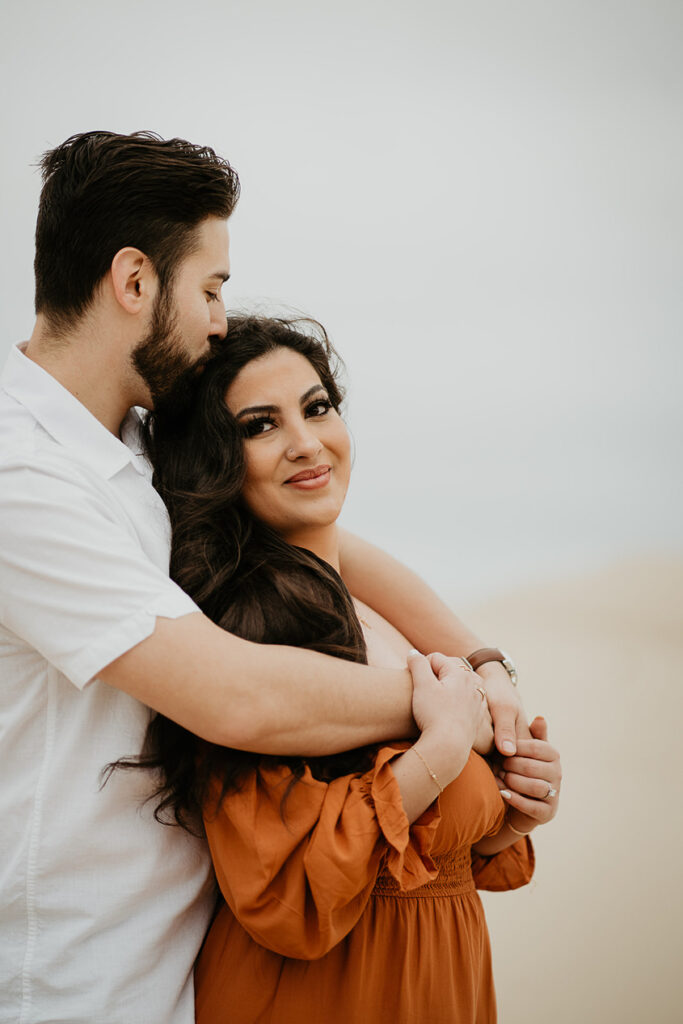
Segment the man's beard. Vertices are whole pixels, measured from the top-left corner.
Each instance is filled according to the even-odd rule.
[[[134,368],[147,386],[151,396],[153,409],[174,407],[178,409],[191,401],[194,383],[198,378],[204,365],[208,361],[209,355],[193,361],[183,347],[183,339],[177,325],[177,316],[172,290],[166,287],[157,296],[152,314],[150,329],[133,351],[131,357]]]

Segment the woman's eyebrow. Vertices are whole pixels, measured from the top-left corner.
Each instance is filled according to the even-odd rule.
[[[280,411],[279,407],[275,405],[257,405],[259,406],[246,407],[234,415],[236,419],[238,419],[247,414],[258,413],[275,413]]]
[[[319,391],[321,391],[326,394],[327,394],[325,387],[320,383],[318,383],[310,388],[301,396],[300,401],[301,406],[314,394]]]
[[[246,407],[235,414],[235,418],[238,419],[247,414],[262,413],[277,413],[281,411],[279,406],[272,404],[265,404],[250,407]],[[308,389],[300,398],[300,404],[304,405],[307,400],[314,394],[321,391],[325,394],[327,393],[325,387],[319,383]]]

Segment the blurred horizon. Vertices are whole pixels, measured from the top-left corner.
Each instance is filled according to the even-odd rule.
[[[498,592],[521,580],[543,579],[651,551],[683,552],[683,487],[679,465],[683,425],[682,380],[683,152],[683,8],[663,1],[501,2],[349,3],[340,10],[301,0],[286,5],[152,0],[142,8],[125,0],[114,10],[73,0],[50,6],[6,0],[0,13],[2,78],[8,101],[0,114],[7,147],[1,171],[5,244],[0,255],[0,356],[31,331],[33,234],[40,181],[35,165],[40,153],[78,131],[104,127],[125,132],[146,128],[212,145],[237,166],[244,192],[231,222],[233,278],[224,291],[227,307],[300,310],[324,322],[348,367],[348,416],[358,452],[343,524],[396,554],[439,588],[470,599]]]
[[[349,422],[357,456],[342,524],[392,552],[431,582],[480,637],[510,649],[520,669],[520,689],[528,714],[545,713],[565,771],[559,817],[533,837],[539,857],[534,881],[517,892],[486,895],[501,1016],[507,1024],[589,1021],[672,1024],[680,1018],[680,814],[676,814],[683,592],[683,365],[683,5],[664,0],[423,0],[350,0],[339,6],[304,0],[121,1],[115,6],[76,1],[3,0],[0,10],[0,118],[5,146],[0,175],[4,243],[0,250],[0,364],[11,344],[29,336],[33,321],[33,237],[40,183],[39,154],[77,132],[102,128],[125,133],[146,128],[212,146],[236,165],[244,191],[230,223],[233,277],[224,292],[227,308],[302,311],[322,321],[347,364]]]

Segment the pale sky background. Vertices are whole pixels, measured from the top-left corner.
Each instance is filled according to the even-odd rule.
[[[346,360],[357,460],[344,523],[407,561],[446,595],[489,642],[508,644],[519,662],[527,711],[547,713],[565,768],[561,814],[537,835],[538,872],[529,888],[488,900],[502,1022],[672,1023],[680,1018],[680,729],[683,383],[683,3],[679,0],[428,0],[176,2],[0,0],[1,126],[0,356],[32,329],[33,233],[40,181],[34,166],[41,152],[80,130],[151,130],[212,145],[239,169],[244,193],[231,223],[233,278],[225,292],[228,305],[299,309],[322,320]]]
[[[233,279],[226,290],[227,304],[300,309],[322,320],[346,360],[350,379],[349,418],[358,455],[344,524],[402,557],[448,595],[468,600],[516,585],[658,550],[683,552],[681,346],[683,315],[683,4],[658,0],[405,3],[400,0],[251,2],[50,2],[1,0],[2,130],[1,353],[31,330],[33,233],[40,179],[33,166],[41,152],[77,131],[149,129],[213,145],[239,169],[244,193],[232,221]]]

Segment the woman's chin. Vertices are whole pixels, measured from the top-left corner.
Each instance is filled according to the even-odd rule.
[[[298,547],[304,547],[310,550],[314,550],[324,544],[332,542],[336,545],[337,535],[336,525],[338,517],[338,512],[333,515],[321,515],[317,517],[311,517],[306,520],[295,523],[290,522],[286,527],[276,530],[286,542]]]

